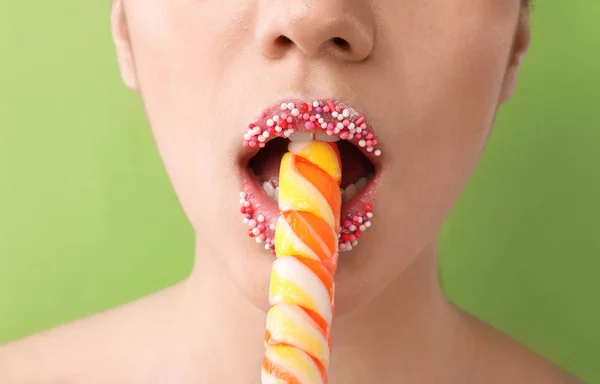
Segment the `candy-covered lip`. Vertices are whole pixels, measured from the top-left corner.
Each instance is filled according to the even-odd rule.
[[[341,251],[350,250],[356,245],[363,232],[371,226],[373,215],[373,208],[379,183],[382,150],[374,129],[369,124],[366,117],[350,106],[340,101],[326,100],[307,101],[297,100],[283,100],[267,108],[245,128],[241,142],[239,158],[241,186],[240,199],[240,211],[249,227],[248,235],[273,252],[274,246],[273,240],[275,224],[279,215],[277,204],[277,179],[271,175],[276,173],[264,158],[269,157],[269,153],[285,151],[287,145],[284,141],[297,141],[316,140],[332,142],[338,141],[343,163],[343,177],[348,174],[350,178],[342,182],[342,195],[343,199],[339,245]],[[260,175],[253,170],[253,163],[257,157],[262,164]],[[259,153],[263,148],[268,148],[263,152]],[[270,163],[277,163],[274,158]]]

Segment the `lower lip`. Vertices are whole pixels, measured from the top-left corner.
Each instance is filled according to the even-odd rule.
[[[274,229],[279,216],[279,211],[275,202],[268,197],[249,167],[241,169],[240,176],[241,180],[240,205],[240,211],[244,218],[244,223],[249,226],[248,235],[274,254]],[[376,199],[376,193],[379,183],[379,172],[376,172],[373,177],[363,189],[357,192],[351,200],[342,206],[341,215],[339,246],[340,251],[348,251],[357,245],[360,238],[365,231],[371,227],[373,215],[373,205]]]

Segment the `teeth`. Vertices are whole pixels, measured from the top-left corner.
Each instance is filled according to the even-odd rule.
[[[279,200],[279,188],[275,188],[274,193],[274,199],[277,203]]]
[[[362,177],[355,183],[357,190],[361,190],[365,187],[367,183],[367,179],[364,177]]]
[[[325,142],[336,142],[340,140],[340,137],[333,135],[329,135],[326,133],[316,133],[315,136],[315,140]]]
[[[350,185],[346,187],[346,188],[342,194],[342,202],[345,203],[349,202],[356,193],[357,192],[357,188],[355,184],[350,184]]]
[[[270,198],[274,198],[275,194],[275,189],[271,183],[267,181],[265,181],[262,186],[268,197],[269,196]]]
[[[315,134],[308,132],[296,132],[298,133],[294,133],[289,136],[289,140],[293,142],[306,141],[312,141],[313,139],[313,135]]]

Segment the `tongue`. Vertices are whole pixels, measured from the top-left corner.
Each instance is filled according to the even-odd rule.
[[[259,178],[261,182],[270,181],[274,187],[278,187],[279,170],[282,157],[288,150],[289,141],[277,138],[271,141],[255,155],[250,164],[250,166]],[[357,147],[345,141],[338,141],[338,147],[342,161],[342,167],[343,171],[342,178],[342,188],[353,183],[373,170],[373,167],[369,160],[363,155]]]

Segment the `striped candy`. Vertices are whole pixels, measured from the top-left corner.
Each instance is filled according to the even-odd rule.
[[[279,183],[279,206],[281,213],[275,229],[275,249],[277,257],[272,270],[269,297],[272,306],[267,315],[265,339],[266,352],[264,357],[261,378],[263,384],[327,384],[327,371],[331,348],[330,327],[333,319],[334,289],[333,275],[337,266],[338,242],[341,202],[339,185],[341,181],[341,162],[336,144],[313,141],[309,142],[292,142],[281,163]]]

